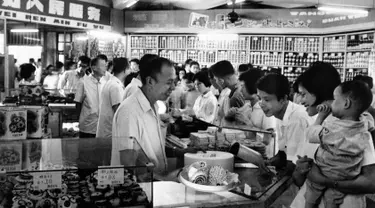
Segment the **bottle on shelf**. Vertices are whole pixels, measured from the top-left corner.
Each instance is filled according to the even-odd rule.
[[[374,41],[374,34],[372,33],[365,33],[367,34],[350,35],[348,36],[348,40],[347,47],[348,45],[348,50],[369,50],[372,48]]]

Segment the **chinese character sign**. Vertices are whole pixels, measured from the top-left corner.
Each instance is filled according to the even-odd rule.
[[[83,17],[83,5],[81,4],[70,3],[69,16],[71,17],[78,18],[82,19]]]
[[[88,22],[96,24],[110,25],[110,19],[111,9],[107,7],[77,0],[0,0],[0,9],[13,10],[18,12],[22,12],[27,13],[30,15],[43,15],[53,17],[82,21],[81,24]]]
[[[21,8],[21,0],[4,0],[2,4],[3,7],[7,7],[19,9]]]
[[[51,14],[55,14],[61,16],[65,15],[64,14],[64,1],[56,0],[49,0],[49,13]]]

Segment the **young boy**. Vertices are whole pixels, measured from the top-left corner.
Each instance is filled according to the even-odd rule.
[[[335,181],[350,180],[358,176],[361,170],[361,162],[363,159],[363,153],[367,143],[366,140],[372,139],[368,129],[368,124],[361,114],[369,107],[372,101],[372,95],[371,91],[364,82],[358,81],[351,81],[343,83],[334,90],[334,100],[331,105],[323,104],[318,107],[319,113],[314,125],[307,129],[307,137],[311,143],[321,143],[315,155],[315,160],[316,164],[320,169],[323,175]],[[305,208],[314,207],[318,207],[322,195],[326,208],[339,207],[343,202],[344,194],[334,189],[328,189],[317,184],[307,181],[307,189],[305,195],[306,201]],[[330,113],[331,111],[333,116],[339,119],[336,120],[324,121]]]

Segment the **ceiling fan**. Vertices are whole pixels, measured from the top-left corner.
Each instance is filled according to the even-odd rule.
[[[241,20],[241,18],[250,18],[248,19],[253,18],[249,15],[245,14],[239,14],[235,12],[235,8],[236,0],[231,0],[232,4],[231,3],[232,7],[232,12],[228,13],[227,17],[230,22],[232,23],[236,23],[236,22]],[[262,2],[263,1],[251,1],[251,4],[256,3],[254,4],[258,4]],[[247,0],[243,1],[244,2]]]

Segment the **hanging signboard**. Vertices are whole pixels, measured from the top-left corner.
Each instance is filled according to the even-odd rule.
[[[319,29],[358,24],[369,23],[374,22],[375,16],[375,11],[371,10],[368,14],[351,15],[327,13],[313,9],[294,10],[284,9],[239,9],[235,11],[240,16],[237,20],[231,22],[228,18],[228,14],[232,10],[225,10],[189,11],[125,11],[125,30],[141,28],[150,28],[150,30],[160,29],[159,30],[174,28],[181,29],[205,29],[224,30],[236,28],[239,29],[264,28],[309,29]]]
[[[4,18],[35,23],[46,24],[52,25],[85,29],[92,29],[109,30],[111,29],[110,22],[110,8],[102,6],[79,1],[73,0],[0,0],[0,17]]]

